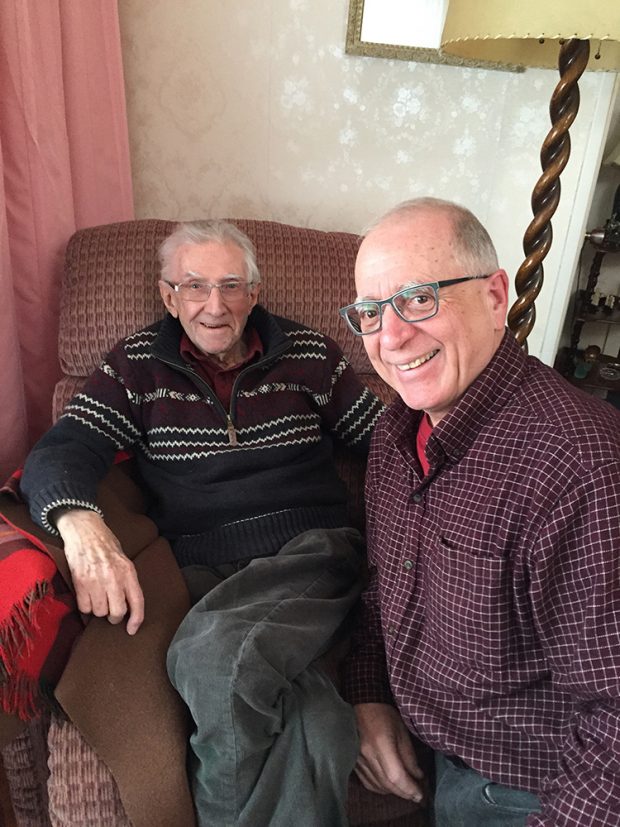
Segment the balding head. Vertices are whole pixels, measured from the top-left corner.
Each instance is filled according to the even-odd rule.
[[[491,273],[499,268],[495,247],[486,229],[472,212],[462,206],[450,201],[429,197],[421,197],[401,202],[374,221],[367,229],[365,235],[369,234],[380,225],[393,223],[413,221],[422,214],[430,214],[445,215],[452,230],[452,252],[467,273]]]

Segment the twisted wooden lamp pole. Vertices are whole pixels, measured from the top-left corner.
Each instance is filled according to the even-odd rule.
[[[526,257],[518,271],[515,280],[517,297],[508,314],[508,326],[521,346],[527,349],[527,338],[533,327],[536,317],[535,302],[543,283],[543,260],[551,247],[552,237],[551,219],[557,208],[560,198],[560,176],[568,161],[570,154],[570,143],[569,130],[579,110],[579,95],[578,82],[588,63],[590,48],[588,40],[570,39],[561,44],[559,60],[560,79],[552,96],[550,105],[551,129],[545,139],[541,151],[541,164],[543,172],[534,188],[531,201],[534,216],[524,235],[523,248]]]

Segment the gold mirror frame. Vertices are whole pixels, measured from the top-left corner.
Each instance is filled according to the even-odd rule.
[[[523,67],[518,67],[480,61],[468,60],[454,56],[443,55],[439,50],[427,48],[403,46],[361,40],[362,25],[364,12],[364,0],[349,0],[349,8],[346,39],[345,52],[350,55],[442,64],[455,66],[481,68],[509,71],[523,71]]]

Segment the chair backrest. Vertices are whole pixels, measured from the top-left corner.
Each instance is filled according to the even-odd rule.
[[[159,245],[174,227],[174,222],[156,219],[143,219],[83,229],[75,233],[68,243],[62,292],[59,343],[59,353],[63,376],[56,388],[52,413],[55,419],[116,341],[163,316],[163,307],[157,285],[159,274],[157,251]],[[351,335],[337,313],[339,307],[349,302],[354,295],[353,272],[360,237],[349,233],[321,231],[268,221],[230,219],[255,243],[258,264],[263,280],[260,301],[272,312],[295,319],[323,332],[337,341],[360,376],[385,400],[392,394],[371,368],[361,340]]]

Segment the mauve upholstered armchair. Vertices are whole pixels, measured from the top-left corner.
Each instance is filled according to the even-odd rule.
[[[18,827],[190,827],[194,824],[184,768],[186,714],[172,689],[149,689],[165,677],[163,653],[174,629],[157,627],[157,614],[152,612],[149,628],[157,642],[157,663],[135,662],[123,627],[112,627],[104,620],[92,619],[77,643],[56,693],[63,710],[53,711],[31,724],[2,753]],[[117,340],[157,319],[164,313],[157,287],[157,246],[175,225],[165,220],[138,220],[79,230],[67,245],[58,348],[63,375],[56,388],[53,403],[54,419]],[[353,298],[352,276],[359,239],[351,234],[300,228],[275,222],[232,219],[254,241],[263,281],[260,301],[272,311],[301,321],[335,338],[364,382],[388,402],[391,393],[370,367],[361,339],[351,336],[336,311]],[[351,824],[390,827],[420,827],[429,823],[426,810],[394,797],[370,794],[352,779],[349,806]],[[142,730],[150,728],[154,736],[143,745],[131,744],[131,732],[122,721],[128,710],[122,704],[131,687],[97,672],[97,653],[103,651],[125,665],[127,673],[143,675]],[[133,482],[121,472],[109,485],[110,510],[118,509],[120,523],[130,525],[142,506]],[[343,457],[339,459],[341,473],[350,490],[353,519],[361,521],[363,469],[361,462]],[[152,535],[142,523],[140,542],[132,530],[127,541],[141,546],[137,554],[160,553],[165,541]],[[152,693],[158,705],[168,704],[170,712],[153,720],[148,717]],[[167,754],[160,754],[168,730],[185,732]],[[97,752],[89,745],[106,741],[112,746]],[[177,608],[180,617],[186,609],[182,600]],[[169,582],[178,584],[173,571]]]

